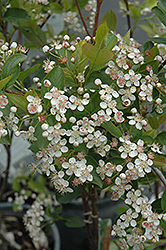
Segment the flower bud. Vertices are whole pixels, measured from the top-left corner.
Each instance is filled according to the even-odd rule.
[[[162,99],[158,98],[156,100],[156,104],[161,104],[162,103]]]
[[[71,60],[72,64],[73,63],[76,61],[74,57],[72,57]]]
[[[76,147],[80,146],[78,145],[80,144],[76,141],[72,144]]]
[[[10,111],[14,113],[17,112],[17,108],[14,106],[13,105],[10,109]]]
[[[75,46],[72,45],[70,48],[70,51],[74,52],[76,50]]]
[[[70,40],[70,37],[67,35],[66,34],[63,38],[63,40],[68,41]]]
[[[43,123],[41,126],[41,127],[43,130],[47,130],[49,126],[47,123]]]
[[[95,81],[95,85],[97,85],[97,86],[102,84],[102,82],[98,77]]]
[[[49,47],[48,45],[45,45],[42,49],[44,53],[48,53],[50,48]]]
[[[76,118],[74,117],[70,117],[69,120],[69,122],[74,123],[76,122]]]
[[[17,43],[16,42],[12,42],[11,46],[9,47],[15,49],[17,48]]]
[[[18,137],[19,137],[21,133],[19,132],[21,131],[15,131],[15,136]]]
[[[90,36],[86,36],[85,39],[86,42],[90,42],[91,41],[91,37]]]
[[[44,86],[46,87],[50,87],[51,86],[51,82],[48,80],[44,80]]]
[[[82,94],[84,92],[84,88],[83,87],[79,87],[77,90],[78,95],[79,94]]]
[[[49,136],[47,135],[49,135],[47,131],[44,131],[42,134],[42,136],[45,138]]]

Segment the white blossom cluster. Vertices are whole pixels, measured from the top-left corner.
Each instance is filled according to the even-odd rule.
[[[165,214],[158,214],[152,210],[152,206],[149,201],[147,196],[142,196],[141,190],[130,189],[127,193],[125,203],[131,207],[124,213],[123,213],[113,226],[112,235],[116,235],[120,237],[120,244],[121,242],[120,249],[144,249],[149,246],[146,241],[151,240],[154,242],[159,241],[159,238],[162,234],[162,229],[160,225],[160,220],[163,218],[165,221]],[[132,226],[132,233],[128,231]]]

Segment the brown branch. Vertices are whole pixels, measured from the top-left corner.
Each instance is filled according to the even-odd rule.
[[[94,188],[92,188],[92,196],[91,200],[92,204],[92,219],[93,223],[94,237],[94,249],[97,250],[98,248],[99,233],[99,229],[98,222],[99,224],[98,217],[97,201],[97,190]]]
[[[166,187],[166,179],[163,174],[159,169],[154,167],[155,168],[152,168],[155,173],[159,178],[165,187]]]
[[[88,35],[92,38],[91,34],[89,32],[86,24],[84,19],[79,5],[78,0],[74,0],[76,1],[76,3],[80,16],[85,29]]]
[[[166,59],[159,67],[157,73],[159,73],[163,68],[166,64]]]
[[[124,0],[124,1],[126,5],[127,11],[127,18],[128,28],[130,31],[130,37],[132,37],[132,31],[131,26],[130,15],[128,13],[129,13],[129,9],[128,0]]]
[[[93,37],[95,37],[98,24],[99,15],[100,11],[101,3],[102,5],[103,0],[97,0],[97,7],[96,11],[95,20],[93,32]]]
[[[19,92],[8,89],[5,91],[8,93],[20,95],[24,96],[24,93]]]
[[[87,234],[90,244],[93,250],[93,238],[90,226],[90,224],[86,222],[88,222],[90,218],[89,211],[89,201],[88,203],[89,198],[88,198],[87,194],[83,188],[82,196],[82,200],[84,215],[85,223]]]

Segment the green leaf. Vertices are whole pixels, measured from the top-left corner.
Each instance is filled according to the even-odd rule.
[[[7,85],[10,80],[12,76],[9,76],[5,78],[6,79],[0,80],[0,90],[1,90]]]
[[[62,14],[63,10],[62,6],[60,4],[56,3],[51,3],[50,2],[49,7],[53,13],[55,13]]]
[[[19,192],[21,188],[20,183],[19,184],[18,179],[14,179],[12,183],[12,189],[15,191]]]
[[[155,155],[154,160],[153,158],[153,163],[155,167],[161,167],[166,166],[166,158],[164,156],[160,155]]]
[[[106,37],[106,44],[104,48],[104,49],[109,50],[111,51],[116,44],[117,42],[117,37],[113,34],[108,33]]]
[[[149,37],[153,37],[155,34],[155,33],[151,26],[146,24],[141,24],[137,26],[139,27],[147,33]]]
[[[147,49],[149,51],[153,48],[154,44],[150,41],[145,42],[142,46],[141,51],[143,54],[144,54]]]
[[[64,193],[63,195],[59,193],[56,193],[56,197],[57,201],[61,204],[65,204],[69,203],[73,200],[74,200],[80,196],[82,192],[82,190],[81,186],[78,186],[77,189],[76,187],[72,193]]]
[[[156,200],[152,203],[152,210],[157,213],[159,213],[159,214],[163,212],[161,205],[161,198]]]
[[[162,132],[156,136],[158,137],[154,138],[162,145],[166,145],[166,131]]]
[[[46,187],[42,185],[40,185],[42,184],[34,180],[30,179],[28,183],[29,188],[33,190],[35,192],[40,194],[41,193],[46,193]]]
[[[129,14],[132,18],[137,20],[139,18],[140,14],[140,9],[135,6],[132,4],[130,5],[129,6]]]
[[[14,83],[15,83],[16,80],[19,74],[20,70],[19,63],[24,61],[27,57],[26,55],[20,54],[17,54],[10,56],[7,60],[3,66],[1,75],[1,79],[5,79],[7,77],[12,75],[12,76],[7,85],[8,86]]]
[[[107,12],[102,19],[100,23],[102,24],[102,23],[106,22],[109,29],[113,31],[115,31],[117,23],[117,19],[115,13],[111,10]]]
[[[151,9],[155,6],[156,6],[156,5],[158,1],[156,0],[146,0],[140,5],[140,9],[148,8]]]
[[[97,27],[96,36],[96,40],[95,38],[96,43],[95,46],[99,48],[103,48],[104,46],[104,41],[105,43],[104,39],[108,32],[108,28],[106,22],[105,22],[101,24],[100,24],[98,28]]]
[[[92,176],[93,174],[93,179],[92,183],[96,184],[97,185],[101,188],[102,188],[103,184],[103,182],[99,176],[96,172],[96,169],[98,165],[98,162],[91,156],[90,155],[86,156],[86,157],[88,164],[92,165],[93,167]]]
[[[141,139],[145,142],[147,142],[151,144],[153,143],[153,138],[151,136],[147,135],[144,135],[139,138]]]
[[[83,221],[81,217],[74,215],[69,215],[65,217],[66,221],[65,224],[67,227],[74,228],[79,228],[85,226],[85,222]]]
[[[160,0],[157,4],[157,5],[162,11],[166,13],[166,4],[165,0]]]
[[[17,107],[21,108],[23,111],[27,112],[27,106],[28,102],[24,96],[16,94],[6,94],[10,101]]]
[[[1,137],[0,140],[0,144],[4,144],[9,145],[11,144],[11,139],[9,135],[9,132],[5,137]]]
[[[118,129],[118,127],[114,125],[111,121],[107,121],[109,122],[104,122],[101,126],[105,129],[111,134],[117,138],[121,137],[122,136],[122,132]]]
[[[165,12],[160,9],[160,8],[156,6],[152,8],[152,10],[158,17],[162,23],[166,26],[166,16]]]
[[[165,44],[166,44],[166,38],[160,37],[153,37],[155,38],[151,38],[150,41],[153,41],[160,44],[160,43]]]
[[[161,201],[161,206],[163,210],[163,214],[164,213],[166,212],[166,188],[162,196]]]
[[[155,117],[150,116],[149,118],[148,116],[148,121],[152,129],[158,129],[160,125],[158,119]]]
[[[120,215],[126,212],[128,208],[129,207],[123,206],[117,206],[117,211],[118,215]]]
[[[75,65],[77,66],[78,72],[82,72],[87,64],[88,63],[88,59],[86,57],[83,53],[82,48],[83,45],[87,43],[85,40],[83,40],[79,42],[76,47],[76,51],[73,54],[74,59],[75,57]]]
[[[5,13],[3,19],[5,21],[28,21],[31,17],[29,16],[27,11],[23,9],[17,8],[9,8]]]
[[[160,221],[160,226],[162,227],[165,232],[166,232],[166,220],[165,222],[162,218]],[[165,249],[166,248],[162,249],[165,250]]]
[[[28,22],[26,21],[22,22],[18,22],[19,29],[20,29],[23,34],[28,40],[34,44],[39,48],[44,46],[46,43],[46,36],[44,32],[43,32],[39,26],[37,26],[36,22],[33,20],[29,20]]]
[[[43,80],[44,81],[45,79],[50,80],[51,84],[51,87],[55,86],[56,87],[59,89],[63,90],[64,88],[65,81],[64,74],[64,73],[61,67],[59,66],[54,67],[48,74],[47,74]]]
[[[21,81],[22,81],[27,77],[29,76],[37,70],[40,66],[40,64],[38,64],[34,65],[34,66],[30,68],[25,70],[25,71],[20,72],[18,79]]]
[[[114,54],[114,53],[108,50],[104,49],[100,49],[90,44],[84,44],[82,47],[83,52],[90,61],[92,65],[91,66],[91,71],[96,71],[102,69],[108,61],[109,61],[113,58]]]

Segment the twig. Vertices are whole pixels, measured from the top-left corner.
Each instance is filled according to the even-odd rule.
[[[97,7],[96,11],[95,20],[93,32],[93,37],[95,37],[98,24],[99,15],[100,9],[101,3],[102,5],[103,0],[97,0]]]
[[[19,92],[8,89],[5,91],[8,93],[20,95],[24,96],[24,93]]]
[[[84,19],[79,5],[78,0],[74,0],[76,1],[76,3],[80,16],[85,29],[88,35],[92,38],[91,34],[89,32],[86,24]]]
[[[157,168],[152,168],[155,173],[159,178],[166,188],[166,180],[164,176],[161,171]]]
[[[163,242],[159,244],[156,246],[155,246],[149,250],[154,250],[160,248],[160,247],[164,247],[166,245],[166,241],[164,242]]]
[[[128,28],[130,31],[130,37],[132,37],[132,32],[130,19],[129,10],[128,0],[124,0],[125,4],[126,4],[127,12],[127,18]]]
[[[159,67],[157,73],[159,73],[166,64],[166,59]]]

